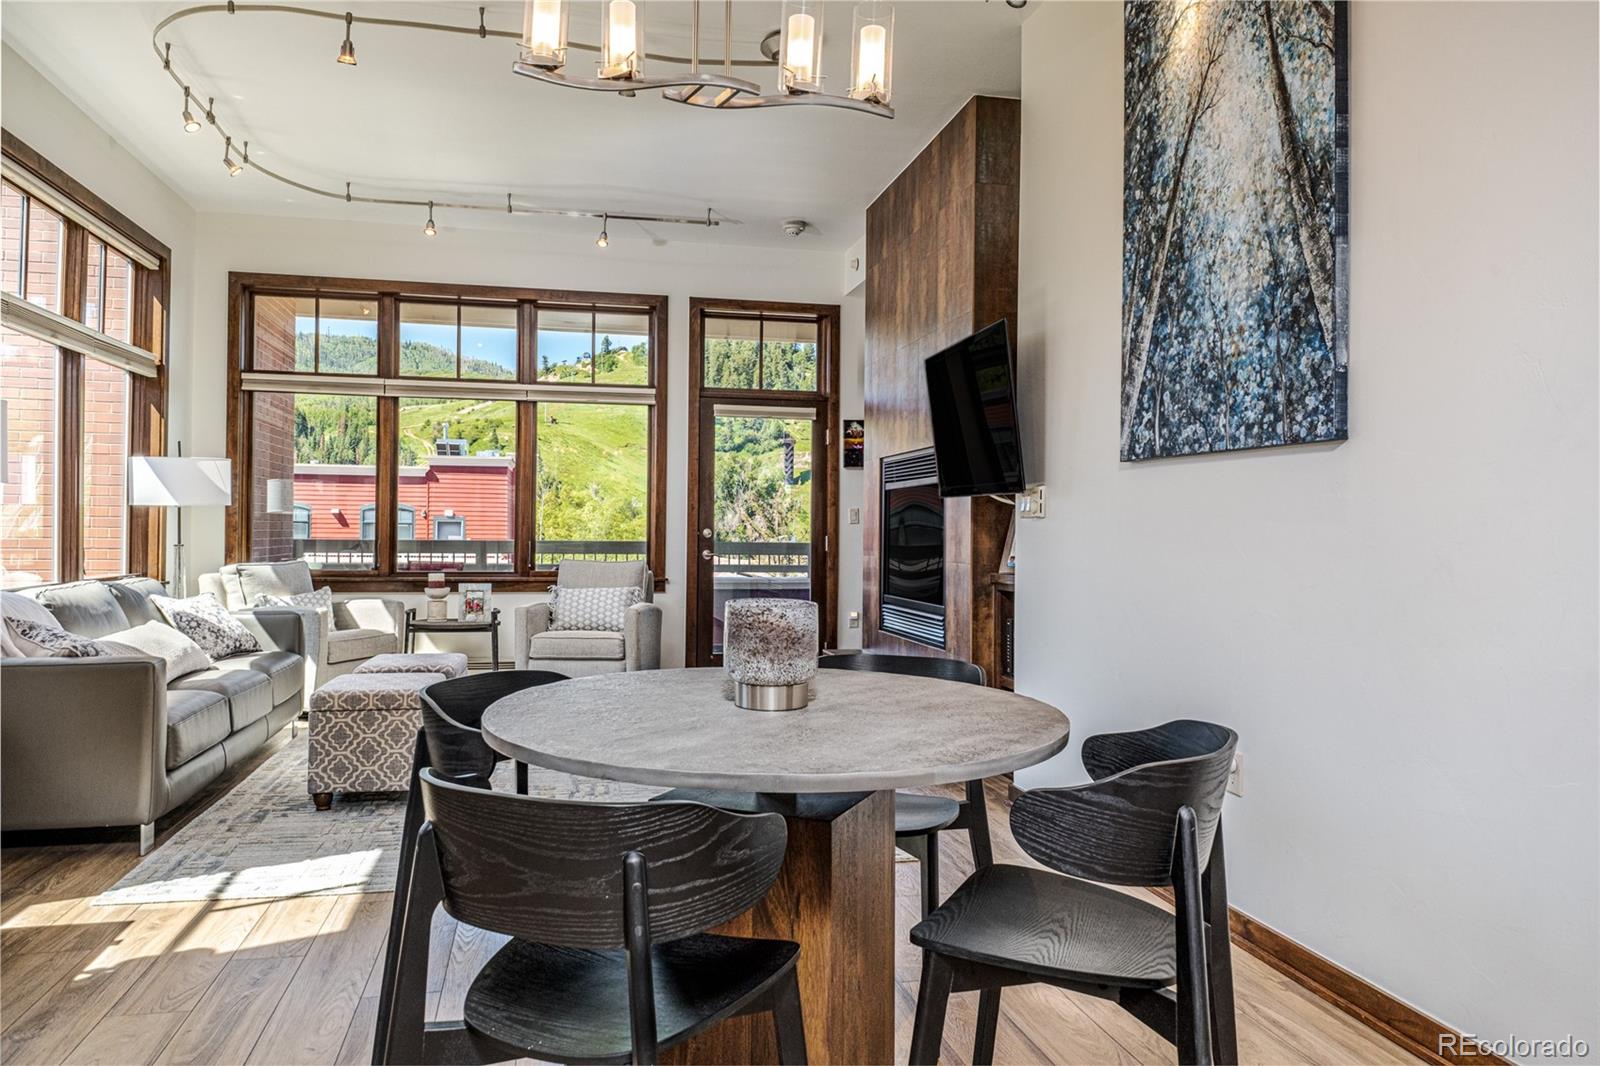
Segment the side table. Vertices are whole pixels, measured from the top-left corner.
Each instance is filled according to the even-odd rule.
[[[491,638],[491,654],[492,670],[499,671],[499,645],[500,609],[493,608],[488,620],[472,621],[458,619],[432,620],[417,617],[417,608],[407,608],[402,646],[408,654],[414,652],[414,640],[416,632],[441,632],[445,633],[488,632]]]

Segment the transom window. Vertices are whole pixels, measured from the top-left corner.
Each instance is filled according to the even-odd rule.
[[[703,321],[703,387],[709,389],[808,392],[818,391],[818,321],[814,318],[788,317],[758,313],[706,312]]]
[[[665,333],[665,297],[235,274],[234,350],[240,353],[240,389],[233,399],[237,534],[228,546],[230,559],[266,561],[299,558],[329,574],[336,587],[357,588],[382,583],[407,587],[433,569],[480,574],[509,587],[545,588],[561,558],[646,559],[657,574],[664,572],[664,474],[656,459],[664,450],[664,374],[655,361]],[[293,513],[272,513],[254,487],[292,478]]]

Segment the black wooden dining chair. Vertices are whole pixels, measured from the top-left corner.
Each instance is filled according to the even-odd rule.
[[[911,931],[911,941],[923,949],[923,968],[912,1039],[911,1064],[934,1064],[940,1051],[948,996],[953,992],[980,991],[973,1064],[992,1063],[1002,987],[1043,982],[1111,1000],[1175,1045],[1179,1063],[1238,1063],[1220,811],[1237,738],[1228,728],[1200,721],[1175,721],[1148,730],[1095,736],[1083,743],[1083,762],[1094,781],[1077,787],[1030,789],[1013,803],[1010,826],[1017,842],[1030,857],[1060,873],[1001,863],[978,871]],[[1158,906],[1107,886],[1172,887],[1177,917]]]
[[[691,803],[608,804],[552,800],[488,791],[452,782],[425,768],[419,776],[426,820],[417,830],[404,923],[398,940],[388,1027],[375,1042],[374,1063],[483,1063],[523,1057],[560,1062],[655,1063],[660,1051],[681,1043],[726,1017],[772,1012],[781,1063],[807,1061],[793,941],[725,937],[704,932],[756,905],[777,878],[787,848],[787,829],[781,815],[741,815]],[[458,921],[513,937],[477,974],[466,995],[463,1021],[424,1022],[430,931],[434,910],[440,904]]]
[[[983,780],[965,782],[966,800],[959,802],[949,798],[905,792],[895,792],[895,834],[897,847],[918,859],[921,866],[922,914],[925,918],[939,903],[939,870],[938,833],[947,830],[967,830],[975,866],[980,869],[993,864],[993,858]],[[981,686],[986,683],[983,669],[975,664],[960,660],[907,655],[863,653],[825,656],[818,661],[819,668],[873,671],[932,678]]]
[[[461,784],[488,790],[495,764],[508,758],[486,745],[480,727],[482,716],[489,706],[502,697],[530,688],[569,679],[565,675],[546,671],[499,671],[445,680],[426,687],[420,695],[422,726],[417,735],[410,778],[413,785],[408,794],[398,852],[398,868],[402,873],[411,867],[416,835],[424,820],[420,790],[414,784],[421,769],[431,767],[439,776]],[[398,944],[410,886],[407,877],[397,876],[378,1009],[377,1039],[379,1046],[387,1040],[393,1005],[391,991],[395,960],[394,946]],[[515,763],[517,792],[526,794],[529,786],[526,764]]]
[[[509,670],[469,675],[437,682],[423,689],[421,694],[422,722],[430,753],[430,765],[440,774],[456,781],[487,788],[495,765],[508,759],[484,742],[481,731],[481,720],[488,707],[501,698],[531,688],[567,680],[567,675],[539,670]],[[515,762],[515,788],[520,795],[528,792],[528,770],[526,764]]]

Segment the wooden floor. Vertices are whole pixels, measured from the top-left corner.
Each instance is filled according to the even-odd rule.
[[[90,901],[138,862],[132,842],[6,849],[0,857],[0,1061],[17,1066],[34,1063],[368,1063],[390,902],[388,894],[92,907]],[[1416,1061],[1239,948],[1235,950],[1240,1051],[1245,1063],[1390,1063]],[[1174,1051],[1118,1009],[1102,1001],[1042,986],[1005,990],[995,1060],[1002,1063],[1174,1063]],[[435,928],[429,1007],[432,1018],[459,1018],[466,985],[502,939],[456,924],[441,914]],[[917,917],[917,866],[897,863],[897,1061],[906,1061],[920,962],[905,934]],[[952,998],[942,1061],[965,1064],[970,1054],[976,995]],[[946,892],[971,870],[964,834],[949,834],[942,846]],[[1004,826],[1003,792],[990,783],[997,861],[1026,863]],[[169,837],[203,802],[160,830]]]

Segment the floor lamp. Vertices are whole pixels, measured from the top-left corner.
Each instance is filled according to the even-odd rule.
[[[187,595],[187,565],[182,524],[183,508],[191,506],[225,506],[231,503],[231,463],[228,459],[214,458],[182,457],[180,442],[177,457],[135,456],[129,458],[129,504],[135,506],[176,507],[177,525],[169,585],[173,595],[181,598]]]

